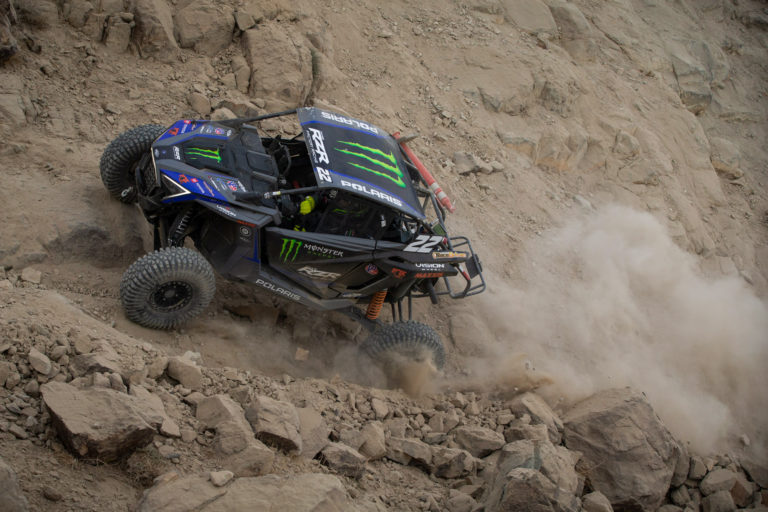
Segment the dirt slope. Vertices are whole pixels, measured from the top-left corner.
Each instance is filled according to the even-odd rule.
[[[421,134],[412,146],[453,199],[458,211],[448,222],[454,233],[468,235],[482,258],[491,286],[484,297],[434,308],[421,303],[416,315],[442,332],[451,353],[445,378],[434,381],[434,393],[469,390],[510,395],[536,387],[557,411],[601,388],[630,385],[644,392],[675,435],[701,454],[743,448],[737,437],[746,433],[760,455],[768,421],[757,390],[766,389],[768,264],[768,67],[766,2],[624,0],[421,2],[213,2],[16,0],[17,22],[10,27],[20,50],[0,68],[1,203],[5,211],[0,228],[0,264],[13,287],[32,286],[18,278],[26,267],[42,272],[42,286],[64,298],[44,305],[53,314],[74,307],[92,318],[89,327],[101,337],[128,336],[174,354],[197,350],[208,367],[233,367],[256,374],[360,381],[353,354],[362,333],[343,318],[310,312],[248,288],[223,282],[208,312],[179,332],[150,331],[125,320],[116,294],[123,269],[150,247],[150,232],[138,211],[109,199],[98,177],[98,161],[105,145],[120,132],[135,125],[204,117],[221,106],[243,115],[313,104],[342,111],[391,131]],[[33,461],[15,469],[28,479],[52,457],[49,450],[30,443],[19,449],[4,444],[2,456]],[[139,487],[119,472],[115,489],[93,490],[95,510],[112,491],[132,507]],[[101,480],[102,470],[78,466],[57,471],[74,482],[83,474]],[[310,350],[308,361],[293,360],[297,347]],[[22,295],[31,316],[40,305]]]

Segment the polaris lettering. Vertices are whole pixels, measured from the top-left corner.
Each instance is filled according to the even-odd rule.
[[[350,182],[346,180],[341,180],[339,184],[343,187],[347,187],[373,197],[384,200],[398,207],[402,207],[402,202],[399,200],[389,195],[374,188],[370,188],[364,185]]]
[[[364,122],[352,119],[336,114],[324,111],[320,111],[323,118],[364,130],[368,131],[374,134],[380,134],[377,128]]]
[[[293,300],[298,301],[302,298],[298,295],[290,291],[259,278],[255,282],[255,284],[260,286],[273,292],[274,293],[285,296]]]

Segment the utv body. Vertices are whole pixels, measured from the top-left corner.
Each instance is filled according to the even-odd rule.
[[[175,328],[205,309],[213,295],[215,284],[213,269],[224,278],[248,283],[314,309],[343,311],[374,333],[364,347],[371,356],[394,349],[428,346],[437,367],[443,366],[444,352],[438,335],[425,325],[404,320],[402,302],[406,300],[410,320],[412,298],[448,296],[459,299],[482,292],[485,288],[480,263],[467,237],[449,237],[444,224],[445,210],[398,140],[372,124],[316,108],[304,108],[257,117],[221,121],[181,120],[168,127],[144,125],[123,133],[105,149],[100,166],[102,180],[111,194],[124,202],[137,202],[154,231],[154,251],[129,266],[121,284],[121,298],[128,319],[151,328]],[[262,119],[295,114],[302,129],[298,134],[266,136],[254,125]],[[393,324],[383,326],[379,314],[384,303],[391,304]],[[198,251],[184,246],[189,237]]]

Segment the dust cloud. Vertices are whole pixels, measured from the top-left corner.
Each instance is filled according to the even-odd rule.
[[[493,346],[484,348],[487,355],[469,363],[474,375],[485,375],[530,387],[544,386],[538,391],[553,401],[568,403],[609,387],[631,386],[645,393],[653,407],[674,435],[698,451],[725,450],[741,433],[750,437],[753,449],[764,450],[768,423],[766,393],[768,382],[768,308],[739,277],[707,278],[699,272],[696,258],[680,249],[653,215],[618,206],[611,206],[576,219],[546,234],[526,248],[525,281],[514,288],[496,284],[480,300],[482,311],[478,313],[489,327]]]

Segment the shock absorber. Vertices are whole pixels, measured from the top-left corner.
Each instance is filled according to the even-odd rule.
[[[183,246],[184,235],[193,214],[192,208],[188,208],[183,212],[176,216],[168,237],[169,246]]]
[[[366,312],[366,318],[370,320],[376,320],[379,316],[384,303],[387,292],[386,290],[382,290],[375,293],[372,297]]]

